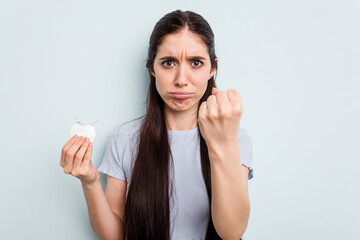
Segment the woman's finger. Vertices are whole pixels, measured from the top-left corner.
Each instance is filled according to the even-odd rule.
[[[81,147],[76,154],[74,159],[72,171],[76,174],[80,167],[82,162],[83,162],[84,156],[89,144],[89,138],[86,138]]]
[[[202,102],[199,108],[198,118],[199,120],[205,117],[207,113],[207,104],[205,100],[204,102]]]
[[[233,114],[237,115],[242,114],[243,110],[242,100],[240,94],[234,89],[229,89],[227,92],[227,94],[229,98],[230,103],[232,106]]]
[[[77,152],[81,146],[85,139],[82,135],[66,152],[64,162],[64,171],[65,173],[69,173],[71,172],[74,159],[74,157]]]
[[[90,141],[86,150],[85,157],[84,155],[84,160],[82,162],[81,167],[82,167],[90,163],[91,159],[92,151],[93,147],[93,143],[91,142]]]
[[[80,136],[74,135],[63,147],[62,149],[61,158],[60,164],[62,167],[65,162],[66,153],[71,146],[76,142],[79,137]]]
[[[241,102],[242,100],[239,93],[234,89],[230,89],[227,91],[227,95],[230,102]]]
[[[208,117],[212,118],[216,118],[218,115],[218,106],[217,102],[216,97],[215,95],[212,95],[208,97],[207,102],[207,111]]]
[[[219,90],[217,88],[213,87],[212,90],[212,95],[216,95]]]
[[[218,105],[220,105],[220,108],[229,104],[229,101],[228,96],[226,92],[227,91],[219,90],[216,95],[216,100]]]

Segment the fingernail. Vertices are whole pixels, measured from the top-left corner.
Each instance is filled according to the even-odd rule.
[[[89,142],[89,138],[86,137],[86,138],[85,142],[88,143]]]

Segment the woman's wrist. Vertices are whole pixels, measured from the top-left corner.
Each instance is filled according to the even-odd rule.
[[[82,187],[85,189],[92,189],[96,188],[100,183],[101,186],[100,179],[98,179],[92,182],[89,182],[81,181]]]

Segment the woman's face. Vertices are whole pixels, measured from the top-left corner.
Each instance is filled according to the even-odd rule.
[[[198,35],[193,33],[186,29],[176,33],[166,35],[160,45],[158,46],[152,73],[156,80],[156,88],[159,94],[165,102],[165,111],[173,111],[177,112],[190,110],[197,111],[198,105],[201,98],[205,93],[209,79],[214,75],[216,68],[212,69],[207,46]]]

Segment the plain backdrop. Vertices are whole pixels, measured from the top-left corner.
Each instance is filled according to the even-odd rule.
[[[249,193],[251,204],[250,217],[244,240],[360,239],[360,178],[359,129],[360,117],[360,1],[329,1],[310,0],[288,1],[207,1],[113,1],[75,0],[53,1],[0,0],[0,109],[1,113],[0,136],[0,239],[97,239],[89,223],[87,208],[80,181],[71,175],[65,174],[59,164],[62,146],[69,140],[69,131],[77,117],[84,122],[99,122],[95,124],[97,132],[92,158],[95,168],[101,163],[108,134],[115,126],[143,115],[148,84],[148,74],[145,67],[149,37],[156,22],[167,13],[177,9],[194,11],[202,15],[210,24],[215,34],[216,50],[219,60],[217,83],[219,89],[236,88],[242,97],[244,109],[240,125],[248,130],[253,142],[254,178],[249,181]],[[104,188],[106,177],[101,175]]]

